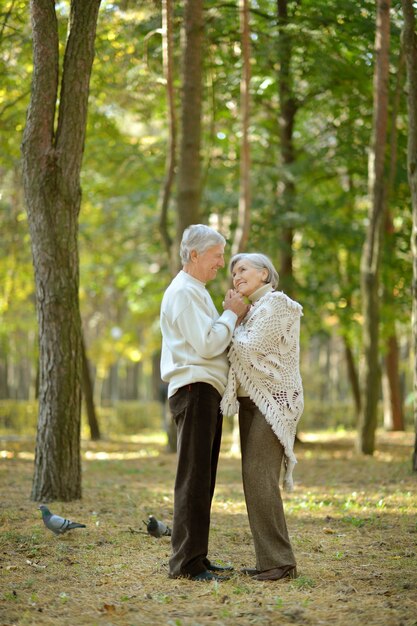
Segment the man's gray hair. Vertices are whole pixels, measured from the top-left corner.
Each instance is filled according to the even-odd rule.
[[[226,245],[226,240],[222,235],[212,228],[202,224],[197,224],[189,227],[184,231],[180,247],[180,253],[181,261],[183,265],[189,262],[191,257],[191,251],[194,250],[200,255],[210,248],[220,244]]]
[[[279,281],[279,274],[270,260],[266,255],[259,253],[240,253],[233,256],[229,266],[230,272],[232,272],[235,265],[240,261],[245,260],[250,265],[258,270],[267,269],[268,273],[266,283],[270,283],[273,289],[277,288]]]

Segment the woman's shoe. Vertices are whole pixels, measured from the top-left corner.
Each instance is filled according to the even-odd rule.
[[[278,568],[274,568],[260,572],[257,574],[252,576],[253,580],[261,581],[265,581],[272,580],[270,581],[280,580],[286,578],[290,578],[292,579],[297,578],[297,572],[296,567],[291,565],[292,566],[283,566]]]

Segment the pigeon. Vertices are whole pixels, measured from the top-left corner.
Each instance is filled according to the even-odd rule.
[[[42,505],[38,507],[42,514],[42,518],[44,523],[47,528],[57,535],[63,534],[72,529],[77,528],[84,528],[87,526],[84,524],[78,523],[51,513],[47,506]]]
[[[152,515],[150,515],[147,522],[144,522],[147,528],[148,534],[154,537],[159,538],[163,536],[171,536],[171,529],[162,522],[158,520]]]

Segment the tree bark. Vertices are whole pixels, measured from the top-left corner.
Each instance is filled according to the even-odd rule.
[[[413,263],[412,294],[413,298],[412,331],[414,354],[414,366],[413,370],[414,380],[414,407],[415,441],[412,459],[413,470],[417,472],[417,40],[415,11],[412,0],[402,0],[404,20],[403,33],[403,40],[406,59],[408,87],[408,177],[411,194],[412,210],[413,219],[411,244]]]
[[[387,397],[387,409],[389,413],[389,417],[384,413],[384,424],[386,429],[394,431],[404,431],[404,421],[403,402],[399,372],[399,349],[396,334],[394,333],[387,339],[387,347],[388,351],[384,359],[385,375],[387,379],[386,391]]]
[[[404,407],[399,370],[399,355],[397,335],[395,321],[395,315],[393,320],[388,322],[391,331],[386,341],[386,354],[384,360],[383,385],[384,415],[384,429],[399,431],[404,430]],[[391,127],[389,147],[390,160],[387,187],[387,193],[385,227],[385,238],[386,242],[384,258],[389,260],[395,252],[395,244],[394,240],[395,228],[389,205],[389,201],[394,187],[397,164],[398,131],[397,122],[401,96],[404,88],[403,82],[404,66],[405,62],[403,45],[399,55],[396,82],[393,99],[391,121]],[[395,302],[394,287],[389,272],[384,282],[384,300],[390,308],[395,309]]]
[[[288,0],[277,0],[279,73],[278,77],[280,112],[279,120],[281,155],[283,166],[283,179],[280,183],[278,192],[281,198],[283,210],[286,214],[293,212],[296,192],[295,184],[291,172],[291,167],[295,160],[295,153],[293,139],[293,134],[295,119],[298,107],[293,93],[291,72],[292,42],[288,27]],[[293,238],[294,234],[292,226],[284,225],[282,237],[280,269],[280,287],[290,295],[293,291]]]
[[[375,447],[375,433],[377,425],[377,415],[380,386],[379,347],[379,272],[385,211],[385,191],[384,175],[387,134],[388,102],[390,0],[378,0],[375,48],[374,95],[373,130],[369,156],[368,171],[370,206],[368,217],[368,226],[361,259],[361,282],[363,321],[364,369],[364,396],[359,430],[358,447],[362,453],[372,455]]]
[[[239,0],[240,25],[242,58],[242,72],[240,84],[241,128],[242,136],[240,156],[240,173],[239,200],[237,224],[232,246],[232,255],[236,254],[245,250],[248,242],[250,229],[250,204],[251,200],[250,179],[250,151],[249,134],[250,112],[250,82],[251,78],[250,61],[250,35],[249,0]],[[231,452],[235,452],[240,445],[236,436],[239,431],[238,414],[233,417],[233,438]]]
[[[353,395],[355,407],[355,412],[356,416],[359,416],[361,411],[361,397],[359,380],[351,347],[350,346],[348,340],[344,337],[345,355],[346,360],[348,376],[350,383]]]
[[[250,63],[250,34],[249,11],[249,0],[240,0],[239,3],[241,38],[242,60],[242,74],[240,84],[241,122],[242,137],[240,155],[240,180],[238,217],[232,250],[233,255],[246,249],[247,243],[249,238],[250,222],[250,155],[249,132],[250,110],[250,82],[251,78]]]
[[[30,5],[33,35],[33,51],[34,63],[32,89],[22,147],[24,184],[35,276],[40,358],[39,413],[34,475],[31,498],[36,501],[73,500],[81,497],[80,426],[81,392],[81,328],[79,306],[78,216],[81,202],[80,175],[87,117],[89,83],[94,53],[94,41],[100,0],[72,0],[62,76],[56,134],[54,129],[59,87],[59,48],[58,25],[54,2],[47,0],[32,0]]]
[[[202,57],[203,35],[203,0],[186,0],[184,10],[184,48],[182,66],[181,134],[178,173],[177,217],[177,244],[178,247],[184,231],[189,225],[200,222],[201,177],[201,157],[200,153],[201,141],[202,85]]]
[[[164,243],[168,258],[168,264],[173,275],[177,265],[173,260],[172,239],[169,234],[167,220],[168,210],[175,176],[177,141],[177,128],[175,108],[175,96],[173,78],[173,33],[172,0],[162,0],[162,32],[163,54],[163,64],[166,87],[168,122],[168,141],[165,170],[165,177],[161,193],[160,206],[160,220],[159,229]]]
[[[82,337],[81,343],[82,353],[82,389],[88,421],[90,432],[90,437],[92,441],[97,441],[101,439],[100,430],[95,408],[93,389],[88,359],[85,346],[84,338]]]

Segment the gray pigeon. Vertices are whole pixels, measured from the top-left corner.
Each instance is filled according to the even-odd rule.
[[[148,533],[152,536],[158,538],[165,536],[171,536],[171,529],[162,522],[158,520],[152,515],[150,515],[147,522],[144,522],[147,528]]]
[[[42,518],[44,523],[47,528],[57,535],[63,534],[70,530],[77,528],[84,528],[87,526],[85,524],[77,523],[51,513],[46,505],[40,505],[39,509],[42,513]]]

